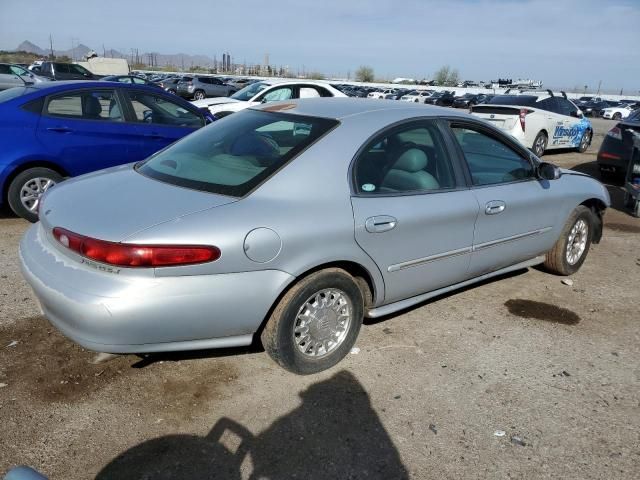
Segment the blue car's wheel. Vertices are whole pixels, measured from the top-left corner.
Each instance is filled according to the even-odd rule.
[[[285,369],[298,374],[312,374],[330,368],[347,355],[355,342],[362,322],[364,311],[364,295],[356,280],[343,269],[331,268],[316,272],[302,279],[287,292],[275,308],[262,333],[261,338],[264,348],[271,357]]]
[[[38,212],[40,197],[50,188],[63,180],[62,176],[53,170],[41,167],[36,167],[24,171],[17,175],[9,185],[8,194],[8,203],[15,214],[33,223],[38,220]]]

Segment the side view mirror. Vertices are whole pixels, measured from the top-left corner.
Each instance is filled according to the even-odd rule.
[[[562,174],[560,168],[550,163],[546,162],[543,162],[538,165],[537,172],[539,178],[546,180],[555,180],[560,178]]]
[[[583,118],[583,114],[581,110],[576,110],[571,112],[571,116],[577,118]]]

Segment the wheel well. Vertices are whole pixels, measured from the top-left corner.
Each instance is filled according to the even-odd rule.
[[[591,210],[597,222],[597,225],[595,225],[593,239],[592,237],[592,242],[596,244],[599,243],[602,237],[603,229],[603,214],[607,207],[603,201],[594,197],[583,202],[581,205],[585,206]]]
[[[3,201],[6,202],[8,193],[9,186],[15,177],[21,173],[29,169],[34,168],[41,167],[50,169],[67,178],[70,175],[65,170],[58,165],[51,162],[46,161],[34,160],[22,164],[9,174],[4,183],[2,187],[3,193]]]
[[[373,280],[368,270],[356,262],[346,261],[337,261],[316,266],[297,276],[278,296],[263,319],[260,325],[254,334],[253,340],[254,346],[260,345],[260,338],[266,324],[275,309],[283,298],[292,287],[302,279],[318,271],[329,268],[341,268],[354,277],[355,280],[362,292],[364,299],[365,313],[368,307],[372,305],[376,294]]]

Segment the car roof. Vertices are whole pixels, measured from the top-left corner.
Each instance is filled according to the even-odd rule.
[[[370,99],[358,99],[346,97],[332,97],[330,98],[314,98],[276,102],[250,107],[257,110],[288,113],[307,116],[329,118],[340,120],[353,116],[374,113],[379,114],[383,113],[394,114],[406,113],[415,116],[469,116],[449,109],[415,103],[384,101]]]
[[[149,89],[149,91],[158,92],[158,89],[147,85],[123,83],[119,82],[102,81],[90,80],[86,81],[80,80],[70,80],[66,81],[45,82],[32,84],[28,87],[37,90],[51,89],[52,91],[63,90],[71,86],[79,88],[105,88],[106,85],[117,86],[120,88],[138,88]]]

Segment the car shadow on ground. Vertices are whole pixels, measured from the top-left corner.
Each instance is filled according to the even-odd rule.
[[[245,478],[257,480],[286,479],[294,478],[303,479],[408,479],[409,475],[394,444],[371,404],[368,394],[356,378],[348,371],[342,371],[327,380],[315,383],[299,394],[302,403],[297,408],[277,419],[265,430],[257,434],[232,419],[224,417],[217,421],[206,436],[180,434],[168,435],[141,443],[121,453],[98,473],[96,480],[134,478],[173,479],[190,480],[212,478],[231,480]]]

